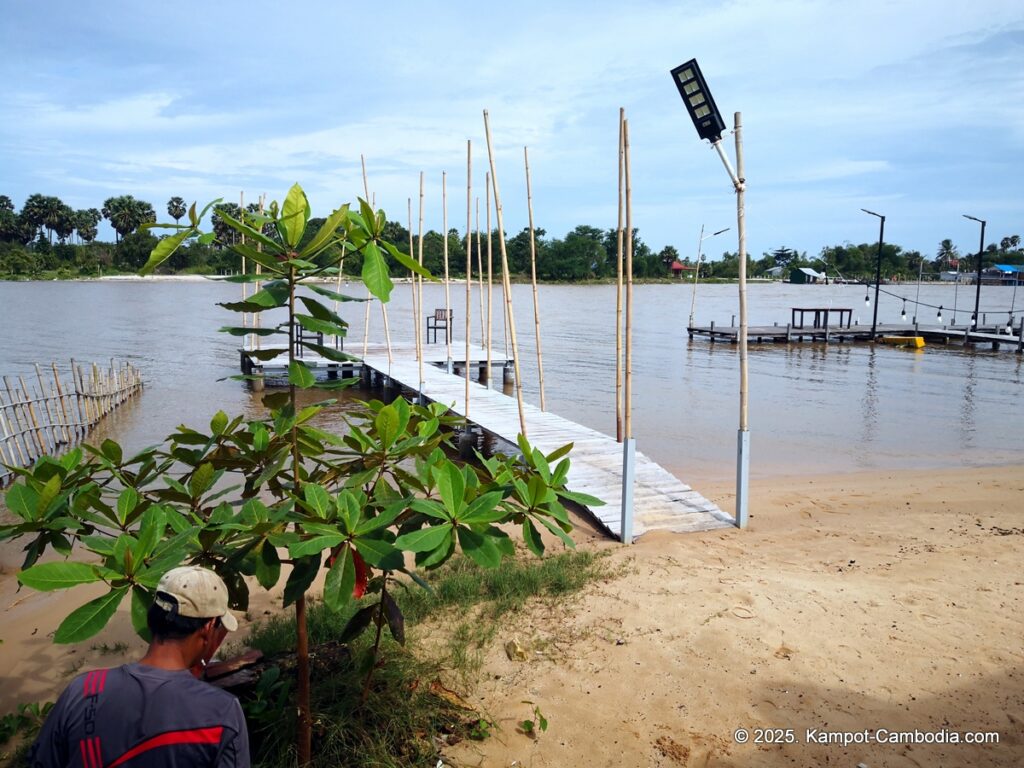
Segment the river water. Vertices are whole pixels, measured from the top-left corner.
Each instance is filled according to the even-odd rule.
[[[900,469],[946,469],[1017,462],[1024,458],[1024,417],[1021,412],[1022,358],[1011,351],[930,346],[918,351],[855,343],[750,344],[751,472],[753,476]],[[34,363],[129,361],[143,371],[145,392],[109,416],[98,437],[108,435],[134,449],[157,443],[180,423],[202,427],[218,409],[254,416],[262,412],[259,400],[243,383],[225,379],[238,372],[238,339],[216,331],[223,325],[238,325],[238,317],[215,304],[240,298],[241,286],[211,281],[105,281],[0,283],[0,375],[30,374]],[[738,417],[738,358],[736,346],[686,338],[692,286],[680,283],[634,287],[633,430],[639,449],[694,486],[733,478]],[[615,434],[615,286],[544,285],[539,290],[547,409],[609,434]],[[862,324],[872,322],[862,286],[750,284],[748,298],[750,325],[786,324],[792,306],[850,307]],[[515,285],[512,293],[525,398],[540,403],[531,286]],[[736,285],[698,285],[695,322],[729,325],[738,305]],[[974,287],[925,284],[919,293],[922,304],[942,305],[946,323],[956,300],[960,324],[969,319]],[[388,312],[393,342],[413,341],[410,286],[397,285]],[[991,321],[1024,302],[1011,287],[983,286],[980,305]],[[340,312],[351,324],[346,348],[358,351],[363,339],[363,304],[344,304]],[[493,341],[497,356],[503,356],[506,342],[499,287],[494,290]],[[451,285],[457,338],[465,333],[465,286]],[[884,293],[879,304],[879,322],[899,322],[902,301]],[[425,286],[424,308],[444,307],[442,285]],[[475,288],[471,299],[473,343],[480,341],[479,298]],[[370,340],[383,341],[380,307],[371,309]],[[914,300],[917,286],[903,285],[884,289]],[[936,309],[921,308],[921,323],[934,322]],[[356,282],[345,289],[355,296],[366,295]],[[337,410],[325,419],[338,422]]]

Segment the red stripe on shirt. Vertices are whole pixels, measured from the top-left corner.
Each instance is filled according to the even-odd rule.
[[[95,673],[94,672],[90,672],[85,675],[83,683],[83,697],[87,698],[91,695],[90,691],[92,679]]]
[[[80,746],[83,768],[91,768],[90,762],[88,758],[87,747],[87,740],[80,740]]]
[[[99,740],[97,736],[90,741],[90,748],[92,752],[94,763],[93,761],[94,768],[102,768],[102,759]]]
[[[108,670],[104,669],[105,670],[101,670],[97,673],[98,677],[98,680],[96,693],[102,693],[104,689],[105,685],[105,681],[107,676]]]
[[[139,744],[109,764],[108,768],[113,768],[145,752],[159,747],[188,744],[219,744],[224,730],[222,726],[169,732],[151,738]]]

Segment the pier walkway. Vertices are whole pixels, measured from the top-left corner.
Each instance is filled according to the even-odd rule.
[[[527,437],[531,444],[547,454],[570,441],[574,446],[569,456],[571,463],[567,484],[568,490],[587,494],[605,501],[605,505],[587,509],[590,515],[613,536],[621,539],[622,445],[612,437],[524,402]],[[690,532],[732,527],[733,518],[638,450],[636,454],[633,535],[638,537],[651,530]],[[412,347],[393,347],[391,361],[382,345],[370,345],[364,358],[361,348],[345,350],[362,358],[360,363],[334,363],[308,355],[302,359],[314,367],[333,367],[336,375],[352,375],[365,365],[373,378],[404,387],[414,393],[419,392],[419,367]],[[516,438],[521,430],[516,399],[471,379],[468,421],[516,450]],[[461,416],[465,416],[465,376],[445,372],[446,354],[444,345],[424,345],[423,396],[430,401],[442,403]],[[281,363],[250,361],[250,371],[261,370],[269,376],[284,368]],[[454,365],[461,370],[464,364],[465,341],[454,340],[452,346]],[[484,367],[483,350],[474,345],[470,365]],[[492,376],[497,380],[507,360],[492,360]]]

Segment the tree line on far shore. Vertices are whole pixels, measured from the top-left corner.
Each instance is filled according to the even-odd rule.
[[[0,195],[0,278],[72,277],[135,272],[145,263],[158,238],[140,226],[158,219],[153,204],[125,195],[108,198],[101,208],[75,210],[56,197],[33,193],[18,212],[9,196]],[[535,230],[536,272],[540,280],[574,282],[614,278],[617,271],[618,231],[581,224],[561,238],[548,238],[543,227]],[[805,266],[846,280],[873,280],[877,258],[877,243],[824,246],[816,257],[782,246],[753,259],[748,253],[748,276],[788,278],[791,269]],[[224,203],[214,209],[210,222],[218,240],[213,244],[190,243],[179,249],[161,270],[168,273],[222,274],[237,272],[241,267],[239,257],[227,248],[238,234],[225,224],[218,211],[237,219],[243,214],[238,204]],[[934,279],[945,270],[974,271],[976,254],[960,254],[950,239],[943,239],[932,256],[891,244],[883,244],[882,273],[885,279]],[[656,252],[633,231],[633,274],[638,279],[692,279],[695,258],[684,256],[671,244]],[[505,240],[511,274],[528,277],[531,270],[531,247],[528,227]],[[1024,264],[1024,254],[1019,235],[1010,235],[988,245],[983,253],[983,267],[997,263]],[[700,268],[701,279],[736,279],[739,265],[738,253],[725,251],[719,260],[704,260]],[[431,229],[423,235],[423,263],[433,274],[442,276],[445,236]],[[456,228],[447,232],[449,273],[453,278],[466,276],[466,245],[464,237]],[[473,234],[472,274],[487,270],[488,234]],[[384,237],[403,251],[409,249],[409,232],[400,223],[388,221]],[[176,196],[167,201],[166,212],[177,223],[188,214],[184,199]],[[98,225],[105,218],[115,231],[115,243],[97,241]],[[495,228],[490,237],[494,272],[500,269],[499,233]],[[358,276],[362,266],[359,255],[349,255],[344,262],[344,273]],[[323,219],[312,219],[309,230],[314,232]],[[418,236],[414,233],[414,258],[419,256]],[[257,213],[257,204],[248,205],[247,213]],[[399,274],[397,263],[388,265]]]

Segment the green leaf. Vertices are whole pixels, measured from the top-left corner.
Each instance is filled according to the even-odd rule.
[[[303,389],[311,388],[316,382],[315,374],[302,362],[295,360],[289,364],[289,382]]]
[[[41,490],[37,504],[38,517],[35,519],[40,519],[44,516],[51,504],[57,497],[61,488],[61,479],[60,475],[55,474],[46,482]]]
[[[338,237],[337,229],[344,224],[349,212],[349,204],[345,204],[330,214],[318,231],[302,251],[301,255],[306,258],[313,258],[319,251],[330,243],[332,239]]]
[[[385,618],[392,635],[397,642],[401,645],[405,646],[404,620],[404,616],[396,603],[390,593],[383,591],[381,600]]]
[[[342,547],[326,577],[323,596],[324,602],[330,610],[336,612],[342,609],[352,599],[356,578],[355,568],[349,546]]]
[[[296,183],[290,189],[283,204],[281,213],[280,224],[284,231],[284,241],[291,248],[296,248],[302,238],[310,213],[310,207],[305,194],[301,187]]]
[[[302,346],[315,352],[328,360],[335,362],[358,362],[360,358],[326,346],[309,342],[303,342]]]
[[[380,410],[375,418],[374,423],[383,448],[386,452],[392,447],[399,434],[399,417],[395,408],[391,405],[387,405]]]
[[[49,562],[35,565],[28,569],[21,571],[17,576],[19,583],[39,591],[49,591],[69,588],[79,584],[95,582],[101,580],[94,566],[77,562]]]
[[[382,243],[390,255],[394,258],[401,264],[413,272],[420,275],[426,279],[433,280],[438,280],[431,273],[410,256],[404,253],[392,244],[386,241],[382,241]],[[367,244],[367,248],[375,244],[371,242]]]
[[[7,508],[13,513],[25,520],[31,522],[39,519],[38,511],[39,494],[31,487],[20,483],[12,486],[6,497]]]
[[[105,439],[102,443],[100,447],[101,454],[111,462],[117,465],[121,464],[123,460],[123,454],[121,446],[113,440]]]
[[[322,333],[331,336],[345,336],[347,332],[346,327],[327,320],[322,320],[306,315],[297,313],[294,317],[303,328],[314,333]]]
[[[316,577],[321,564],[321,554],[297,560],[293,567],[285,586],[284,593],[284,607],[288,606],[295,602],[298,598],[304,595]]]
[[[549,464],[554,462],[566,455],[573,449],[574,443],[570,442],[553,451],[546,456],[547,461]]]
[[[394,545],[399,548],[407,551],[418,552],[425,552],[434,550],[451,535],[452,528],[449,524],[425,527],[421,529],[404,534],[398,537]]]
[[[79,642],[96,634],[105,626],[113,615],[129,588],[125,586],[112,589],[105,595],[91,601],[80,607],[67,616],[57,629],[53,639],[57,643],[63,644]]]
[[[402,567],[404,560],[401,551],[384,540],[372,538],[360,538],[355,541],[356,549],[370,566],[383,570],[396,570]]]
[[[460,522],[470,525],[487,524],[501,520],[509,514],[503,509],[497,508],[504,495],[501,491],[491,491],[476,498],[459,517]]]
[[[443,465],[435,469],[437,487],[446,508],[453,517],[457,516],[462,510],[464,503],[465,486],[464,477],[460,469],[450,461],[446,461]]]
[[[275,335],[285,335],[284,331],[278,329],[245,327],[223,326],[218,329],[218,332],[227,333],[234,336],[239,337],[250,335],[254,335],[262,337],[267,337]]]
[[[117,502],[117,513],[118,521],[124,526],[130,514],[134,511],[138,504],[139,500],[139,496],[137,492],[134,488],[129,487],[124,489],[119,496]]]
[[[370,293],[384,303],[388,303],[393,287],[393,283],[389,277],[387,265],[375,243],[368,242],[363,252],[364,257],[361,275],[364,283]]]
[[[276,549],[270,542],[264,540],[259,548],[255,563],[255,575],[260,585],[265,589],[269,590],[276,585],[280,577],[281,562]]]
[[[149,608],[152,603],[152,595],[142,587],[138,586],[132,587],[131,608],[131,617],[132,625],[137,635],[147,642],[151,641],[151,634],[148,628],[147,616]]]
[[[293,543],[288,546],[289,553],[293,559],[304,557],[321,553],[326,549],[330,549],[345,540],[345,536],[338,534],[332,534],[328,535],[320,535],[298,541]]]
[[[263,252],[247,244],[238,242],[230,246],[231,250],[261,266],[273,274],[281,275],[285,272],[281,264],[273,254]],[[263,279],[266,279],[267,275],[262,275]],[[258,281],[260,276],[256,276]]]
[[[310,315],[318,319],[333,322],[339,325],[344,325],[345,321],[336,313],[315,299],[307,296],[300,296],[299,298],[305,306]]]
[[[522,526],[523,536],[524,541],[530,551],[538,557],[542,557],[545,550],[545,545],[539,532],[529,518],[524,518]]]
[[[215,471],[213,466],[209,461],[201,464],[193,473],[189,480],[188,487],[190,493],[193,499],[198,499],[212,486],[215,480]]]
[[[596,497],[582,493],[560,490],[555,493],[561,498],[570,500],[585,506],[603,506],[607,503]]]
[[[307,506],[321,519],[327,519],[334,505],[328,492],[321,485],[309,483],[302,488]]]
[[[269,445],[269,431],[261,424],[257,424],[252,431],[252,436],[253,450],[259,453],[266,451]]]
[[[264,247],[268,248],[270,253],[276,253],[281,251],[281,244],[264,235],[262,232],[239,221],[230,216],[224,209],[218,209],[217,214],[224,223],[236,231],[255,241],[264,245]]]
[[[338,302],[366,302],[366,298],[353,297],[330,290],[321,286],[310,284],[304,286],[316,293]]]
[[[175,234],[162,239],[157,244],[151,251],[148,261],[138,272],[142,275],[148,275],[171,256],[184,241],[197,234],[198,230],[192,226]]]
[[[488,535],[479,533],[468,528],[461,526],[457,528],[459,543],[464,553],[479,565],[485,568],[494,568],[501,564],[501,553],[495,544]]]

